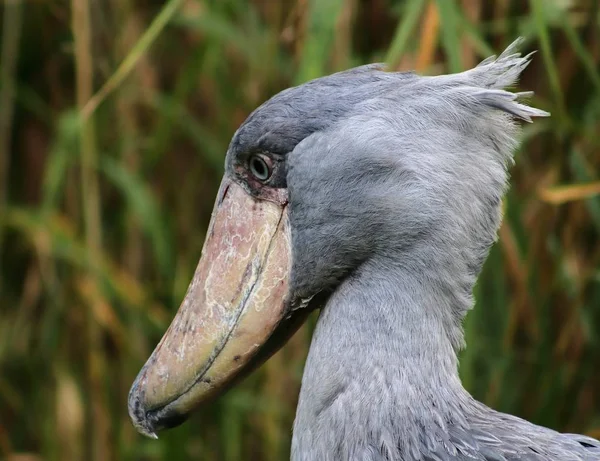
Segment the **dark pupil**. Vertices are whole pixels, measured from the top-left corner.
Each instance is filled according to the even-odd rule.
[[[256,178],[260,180],[264,180],[268,178],[269,174],[269,170],[267,165],[265,161],[261,158],[256,156],[251,159],[250,168],[252,173]]]

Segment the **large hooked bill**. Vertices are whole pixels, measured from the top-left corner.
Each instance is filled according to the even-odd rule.
[[[291,267],[291,237],[286,203],[255,199],[242,187],[225,176],[220,187],[200,260],[183,302],[166,333],[136,378],[129,395],[129,413],[136,428],[145,435],[155,437],[158,430],[179,425],[196,406],[225,390],[236,379],[248,373],[276,351],[293,333],[306,317],[308,309],[292,310],[289,299],[289,278]]]

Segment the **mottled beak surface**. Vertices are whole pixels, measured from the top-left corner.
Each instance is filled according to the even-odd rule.
[[[255,366],[274,352],[273,344],[282,342],[273,338],[276,329],[284,330],[286,338],[296,329],[289,327],[288,281],[291,265],[290,233],[286,204],[257,200],[236,183],[225,177],[219,191],[201,258],[184,300],[171,325],[134,382],[129,397],[129,412],[135,426],[142,433],[154,437],[157,430],[178,425],[195,406],[221,392],[232,380]]]

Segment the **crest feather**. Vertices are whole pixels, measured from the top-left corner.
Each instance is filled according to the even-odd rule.
[[[523,56],[517,51],[524,40],[521,36],[513,42],[499,57],[493,56],[487,58],[474,68],[463,73],[477,88],[473,88],[472,96],[482,104],[505,112],[517,118],[531,123],[533,117],[546,117],[551,114],[543,110],[531,107],[518,101],[532,96],[534,92],[526,92],[514,93],[504,90],[514,85],[523,71],[529,64],[534,53]]]

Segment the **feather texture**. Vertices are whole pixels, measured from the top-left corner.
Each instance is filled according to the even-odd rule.
[[[324,289],[334,291],[321,313],[305,369],[294,432],[292,455],[293,461],[333,460],[398,461],[590,461],[600,459],[600,444],[592,439],[559,433],[495,411],[471,398],[458,379],[456,351],[462,346],[462,318],[473,305],[472,289],[501,221],[500,203],[506,189],[508,167],[518,143],[519,126],[515,122],[550,115],[523,102],[532,93],[508,91],[532,58],[517,53],[518,40],[498,57],[488,58],[475,68],[459,74],[432,77],[384,72],[377,66],[368,66],[327,77],[322,95],[344,94],[345,98],[320,99],[321,107],[337,106],[336,116],[320,120],[319,127],[300,140],[289,155],[289,186],[294,252],[295,291],[305,294]],[[303,114],[312,115],[311,86],[285,94],[286,107],[302,107]]]

